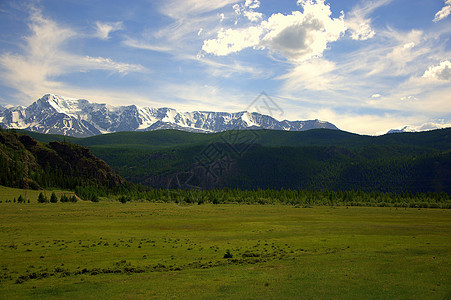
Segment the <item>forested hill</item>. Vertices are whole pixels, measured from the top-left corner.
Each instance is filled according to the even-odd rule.
[[[125,183],[124,179],[102,160],[94,156],[88,148],[78,145],[58,141],[46,143],[39,142],[29,136],[20,133],[8,132],[0,130],[0,185],[12,187],[36,189],[50,187],[64,188],[74,190],[81,188],[91,187],[101,190],[108,190],[117,189]]]
[[[150,132],[125,132],[103,135],[80,139],[66,138],[72,142],[86,146],[97,156],[103,159],[126,179],[133,182],[159,188],[172,187],[220,188],[225,187],[247,189],[304,189],[355,190],[393,192],[444,192],[451,193],[451,128],[426,132],[389,134],[381,136],[364,136],[336,130],[319,129],[302,132],[292,132],[268,130],[244,131],[233,131],[214,134],[205,134],[166,130]],[[65,140],[62,136],[27,133],[43,141]],[[178,177],[177,181],[178,185],[174,185],[174,176]]]
[[[65,140],[88,147],[100,147],[149,148],[171,148],[183,146],[203,145],[216,142],[236,143],[248,141],[267,147],[273,147],[290,146],[294,147],[311,146],[335,146],[349,148],[357,148],[376,145],[383,146],[406,146],[445,150],[451,148],[451,128],[420,132],[411,132],[392,134],[387,134],[379,136],[365,136],[338,130],[322,129],[316,129],[305,131],[252,130],[239,130],[211,134],[187,132],[175,130],[163,130],[144,132],[122,132],[99,135],[86,138],[75,138],[66,136],[50,134],[43,134],[26,131],[17,131],[28,135],[42,142],[61,141]]]

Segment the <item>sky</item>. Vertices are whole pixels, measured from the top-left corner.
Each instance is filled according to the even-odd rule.
[[[171,107],[183,112],[195,110],[237,112],[248,109],[263,92],[278,110],[276,115],[269,114],[279,120],[305,120],[318,119],[331,122],[340,129],[361,134],[381,134],[390,129],[408,126],[419,129],[451,127],[451,0],[205,0],[96,0],[0,0],[0,104],[27,106],[46,94],[56,94],[65,97],[115,105],[137,105],[143,107]]]

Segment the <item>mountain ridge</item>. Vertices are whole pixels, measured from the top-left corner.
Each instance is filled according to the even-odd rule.
[[[93,155],[91,151],[87,148],[79,145],[58,141],[54,141],[47,143],[40,142],[27,135],[0,130],[0,185],[19,188],[25,188],[38,189],[50,187],[66,188],[74,190],[78,187],[84,187],[91,186],[98,190],[113,190],[125,185],[126,181],[104,161]]]
[[[336,126],[328,122],[318,120],[296,121],[279,121],[272,117],[255,112],[242,111],[234,113],[205,111],[180,112],[175,109],[166,107],[161,108],[139,107],[135,105],[123,106],[114,106],[92,102],[84,99],[70,99],[51,94],[47,94],[28,106],[4,107],[0,108],[0,125],[5,128],[22,129],[40,133],[53,134],[59,134],[77,137],[84,137],[123,131],[150,131],[164,129],[174,129],[192,132],[214,133],[237,129],[269,129],[289,131],[302,131],[322,128],[338,130]]]
[[[249,130],[209,134],[204,134],[172,130],[164,130],[144,132],[121,132],[83,138],[76,138],[27,132],[23,132],[45,143],[66,140],[89,148],[93,154],[102,159],[128,181],[156,188],[180,188],[169,184],[179,182],[203,188],[278,189],[305,189],[356,190],[394,192],[451,192],[451,128],[412,133],[386,134],[382,136],[365,136],[338,130],[320,129],[298,132],[267,130]],[[221,175],[213,178],[204,172],[208,170],[215,171],[221,170]],[[228,139],[237,135],[239,139]],[[175,175],[179,181],[173,181]]]

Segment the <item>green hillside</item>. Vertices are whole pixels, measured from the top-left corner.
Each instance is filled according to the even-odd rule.
[[[267,130],[245,131],[234,131],[211,134],[194,133],[172,130],[166,130],[146,132],[123,132],[78,139],[68,138],[72,142],[88,147],[97,156],[104,160],[125,178],[133,182],[155,187],[167,188],[174,174],[194,174],[190,184],[200,187],[224,187],[248,189],[267,188],[354,190],[399,192],[403,191],[418,192],[443,192],[451,193],[451,128],[426,132],[391,134],[380,136],[363,136],[337,130],[317,129],[300,132],[294,132]],[[33,133],[34,138],[45,141],[65,139],[64,137],[43,135]],[[210,174],[208,167],[219,167],[223,169],[220,174]]]
[[[320,129],[293,132],[272,130],[250,130],[234,131],[210,134],[185,132],[176,130],[161,130],[145,132],[121,132],[82,138],[65,137],[58,135],[49,135],[25,131],[19,131],[43,142],[60,141],[64,140],[89,147],[96,146],[138,148],[156,148],[206,144],[214,142],[228,142],[233,143],[240,140],[251,140],[258,145],[275,147],[284,146],[338,146],[352,148],[377,145],[394,146],[411,146],[445,150],[451,148],[451,128],[423,132],[390,134],[379,136],[364,136],[338,130]]]
[[[45,143],[39,142],[27,135],[13,132],[8,132],[0,130],[0,185],[18,188],[32,189],[36,190],[49,187],[76,190],[80,194],[88,195],[87,191],[91,188],[97,191],[105,191],[117,189],[125,184],[125,180],[103,161],[93,155],[88,148],[74,144],[56,141]]]

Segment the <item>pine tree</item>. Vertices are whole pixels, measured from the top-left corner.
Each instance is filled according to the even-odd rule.
[[[42,192],[41,192],[38,197],[38,203],[44,203],[48,202],[47,198],[46,198]],[[18,197],[20,198],[23,196]]]
[[[58,199],[55,193],[53,191],[50,198],[50,202],[53,203],[57,203],[58,201]]]

